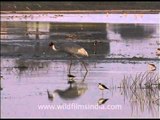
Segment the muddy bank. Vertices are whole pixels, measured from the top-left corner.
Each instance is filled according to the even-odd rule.
[[[159,2],[11,2],[13,3],[7,2],[1,2],[1,13],[4,14],[15,13],[22,14],[26,13],[33,14],[39,13],[37,14],[46,14],[44,13],[53,14],[75,14],[73,13],[80,14],[112,14],[118,14],[122,13],[129,14],[148,14],[146,13],[154,14],[156,13],[157,15],[160,11],[160,6]]]
[[[1,11],[29,11],[46,10],[148,10],[160,10],[160,6],[159,2],[124,2],[110,2],[106,1],[108,2],[1,2]]]
[[[126,10],[121,9],[119,10],[39,10],[33,11],[29,10],[15,11],[11,11],[9,10],[5,11],[5,10],[0,12],[3,14],[9,14],[13,13],[22,14],[38,14],[36,13],[41,14],[158,14],[160,11],[160,10],[156,9],[154,10],[150,9],[144,10],[128,10],[130,9]]]

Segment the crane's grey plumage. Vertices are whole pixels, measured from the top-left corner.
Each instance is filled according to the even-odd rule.
[[[87,51],[82,47],[79,45],[72,43],[64,43],[59,45],[55,45],[52,41],[49,45],[51,47],[53,47],[51,48],[55,51],[61,51],[67,53],[76,57],[88,57],[89,56]]]

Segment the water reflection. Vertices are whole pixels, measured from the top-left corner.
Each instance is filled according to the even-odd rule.
[[[159,32],[158,24],[149,25],[133,24],[113,24],[107,26],[108,36],[109,39],[113,41],[111,42],[110,43],[110,57],[127,58],[139,57],[144,58],[158,58],[155,53],[156,49],[158,48],[158,44],[156,44],[159,40],[158,41],[159,36]],[[142,49],[139,49],[140,48]]]
[[[54,93],[50,92],[47,88],[47,92],[48,98],[49,100],[53,101],[54,97]]]
[[[87,89],[87,85],[84,83],[73,83],[73,85],[69,85],[69,87],[67,89],[63,90],[58,89],[53,92],[56,93],[63,99],[68,100],[70,100],[75,99],[81,96],[85,93]]]
[[[2,73],[6,79],[3,83],[2,97],[3,107],[4,107],[3,112],[13,112],[6,106],[10,105],[20,111],[24,114],[28,108],[24,103],[29,102],[26,100],[30,100],[29,104],[32,109],[39,104],[47,104],[51,103],[58,104],[66,103],[66,104],[74,102],[78,104],[95,104],[100,106],[113,105],[117,104],[122,105],[122,109],[126,113],[122,114],[121,110],[104,110],[103,112],[100,110],[88,110],[91,116],[99,114],[105,116],[107,112],[118,117],[121,116],[137,116],[141,116],[158,117],[158,107],[159,101],[157,100],[158,96],[158,89],[152,88],[144,89],[142,85],[142,89],[139,89],[139,81],[133,83],[138,85],[138,87],[125,87],[117,88],[119,82],[123,81],[123,75],[128,75],[129,72],[133,77],[136,71],[143,71],[147,69],[147,64],[143,63],[134,64],[110,63],[100,61],[96,63],[98,67],[93,69],[93,66],[90,66],[90,71],[82,76],[82,73],[85,73],[74,69],[72,72],[74,82],[68,82],[70,78],[67,77],[68,71],[62,68],[67,68],[67,62],[60,62],[50,61],[51,63],[46,68],[44,64],[44,69],[40,67],[39,63],[36,63],[37,60],[34,61],[30,60],[23,61],[22,59],[15,65],[16,62],[11,63],[2,62]],[[21,75],[20,81],[16,78],[20,74],[16,74],[9,73],[5,70],[7,65],[11,67],[14,66],[30,66],[22,72],[24,76]],[[104,95],[102,95],[97,86],[99,82],[103,83],[109,87],[111,91],[106,91]],[[78,115],[77,110],[73,110],[66,115],[68,116],[74,113]],[[132,84],[132,78],[131,77],[125,85]],[[140,74],[150,82],[151,76],[146,77],[142,74]],[[54,115],[58,113],[48,113],[47,111],[47,115],[56,116]],[[39,60],[43,67],[43,62],[48,62],[45,60]],[[116,92],[115,90],[111,96],[111,92],[114,87],[116,87]],[[14,100],[19,102],[16,104],[10,104]],[[32,68],[32,65],[35,66],[35,70],[29,68]],[[41,113],[37,113],[35,109],[34,113],[39,115]],[[16,107],[17,104],[23,107]],[[64,115],[63,110],[60,115]],[[80,69],[80,66],[75,67]],[[47,90],[48,90],[50,95],[48,95]],[[155,79],[155,76],[151,77]],[[60,110],[54,110],[57,112]],[[50,68],[48,72],[46,71]],[[79,116],[83,115],[81,113]],[[24,107],[25,109],[21,109]],[[48,97],[53,96],[54,97]],[[122,100],[125,99],[125,101]]]
[[[49,37],[50,27],[50,23],[44,22],[28,22],[27,25],[27,29],[26,36],[27,34],[28,38],[33,39],[48,39]]]
[[[140,112],[141,113],[145,112],[146,108],[150,113],[151,111],[152,116],[156,116],[157,114],[157,110],[159,106],[159,98],[158,87],[154,87],[153,85],[156,84],[158,86],[158,78],[159,80],[157,73],[151,72],[153,73],[147,72],[143,72],[145,73],[140,73],[135,76],[130,75],[130,76],[124,78],[121,83],[120,92],[123,96],[124,97],[124,101],[125,103],[125,99],[129,99],[132,112],[131,111],[131,116],[135,116],[133,115]],[[145,86],[146,83],[151,85],[150,86],[150,87]]]
[[[81,80],[79,80],[72,78],[72,83],[71,80],[68,76],[68,80],[67,84],[69,84],[69,88],[68,86],[67,88],[63,90],[59,89],[54,90],[53,93],[53,94],[48,93],[48,97],[49,99],[53,99],[52,95],[53,96],[55,96],[57,93],[59,96],[59,97],[65,100],[71,100],[76,99],[83,95],[84,93],[85,95],[85,93],[88,88],[86,83],[85,82],[86,77],[88,72],[87,71]]]
[[[105,29],[105,24],[77,24],[79,23],[73,24],[64,23],[58,24],[59,23],[38,22],[2,22],[1,32],[3,33],[1,37],[1,42],[2,40],[1,47],[2,49],[1,54],[2,54],[9,57],[14,56],[20,57],[21,56],[31,58],[35,58],[40,57],[38,58],[48,59],[52,58],[57,59],[66,59],[62,56],[64,55],[59,55],[58,53],[53,56],[54,53],[48,48],[48,44],[50,41],[54,41],[56,43],[70,42],[71,43],[77,42],[77,44],[78,44],[85,47],[90,55],[92,56],[93,55],[98,57],[96,58],[104,58],[109,52],[110,47],[109,42],[106,42],[107,37],[107,33]],[[17,28],[19,32],[14,32],[17,31]],[[96,40],[96,44],[94,44],[95,42]]]
[[[144,79],[138,79],[132,83],[133,80],[132,77],[126,84],[124,81],[123,85],[127,85],[133,83],[129,87],[125,86],[117,87],[122,80],[124,75],[131,74],[133,77],[137,71],[146,71],[148,63],[154,63],[157,67],[158,71],[158,62],[152,60],[152,58],[156,58],[156,52],[158,44],[156,44],[159,39],[158,32],[156,31],[157,25],[138,25],[129,24],[125,25],[119,24],[72,24],[64,23],[66,24],[35,22],[2,22],[1,49],[2,64],[1,65],[1,72],[5,78],[2,88],[3,116],[8,115],[9,112],[15,116],[13,109],[8,109],[8,106],[10,106],[18,111],[17,114],[22,114],[26,115],[27,111],[30,117],[32,112],[28,111],[28,105],[34,110],[32,114],[42,116],[42,111],[35,109],[38,104],[47,104],[46,93],[49,100],[51,100],[57,104],[72,102],[74,101],[79,104],[83,103],[85,104],[89,103],[93,104],[97,103],[100,105],[121,104],[123,108],[123,112],[110,110],[103,111],[99,110],[95,111],[91,110],[86,114],[92,116],[106,116],[106,111],[112,118],[114,114],[115,117],[123,116],[121,117],[132,116],[142,116],[157,117],[159,112],[158,108],[159,102],[157,85],[159,85],[156,80],[153,86],[147,84],[140,87],[139,83]],[[67,68],[70,58],[64,54],[55,53],[49,49],[48,44],[51,40],[59,44],[66,42],[74,43],[74,42],[86,48],[91,57],[84,60],[88,64],[86,68],[90,70],[84,74],[83,67],[80,63],[75,60],[71,71]],[[68,111],[70,113],[66,115],[63,110],[60,114],[57,114],[58,110],[54,112],[47,112],[46,115],[54,116],[68,116],[74,113],[78,116],[84,115],[82,113],[79,114],[76,110]],[[113,60],[117,58],[131,58],[135,56],[144,58],[148,57],[150,61],[130,61]],[[103,83],[108,86],[111,90],[103,95],[101,95],[97,86],[99,82]],[[151,76],[145,77],[145,76],[141,78],[147,78],[150,84]],[[67,78],[68,73],[76,77]],[[115,87],[117,91],[116,91],[111,94],[112,89]],[[15,100],[17,104],[13,104],[14,100]],[[108,59],[109,57],[113,58],[112,60]],[[20,76],[20,80],[16,78]],[[27,105],[23,103],[25,103],[30,103]],[[45,94],[38,94],[43,93]]]
[[[100,98],[98,101],[98,105],[102,105],[106,103],[109,99],[107,98]]]
[[[155,27],[151,25],[145,25],[129,24],[124,24],[122,25],[115,25],[115,28],[114,26],[113,31],[115,31],[115,33],[119,33],[124,40],[135,39],[141,39],[141,40],[145,38],[153,36],[151,35],[156,32]]]
[[[48,47],[48,42],[53,41],[56,43],[61,43],[65,42],[76,43],[86,48],[89,54],[91,59],[102,59],[110,57],[132,58],[133,57],[148,57],[157,58],[156,54],[151,51],[155,51],[158,47],[158,44],[155,45],[153,44],[158,43],[159,31],[157,24],[144,25],[138,24],[94,24],[66,23],[60,23],[38,22],[2,22],[1,33],[2,33],[1,38],[1,54],[8,57],[15,56],[19,57],[20,56],[31,58],[56,59],[67,59],[62,55],[54,53]],[[140,52],[138,48],[143,48]],[[22,54],[25,52],[27,54]]]
[[[44,69],[47,73],[47,69],[49,69],[50,62],[48,61],[46,61],[42,62],[44,61],[30,60],[22,59],[18,59],[16,60],[15,61],[15,68],[19,69],[18,70],[17,74],[21,75],[32,74],[35,72],[37,72]]]
[[[2,39],[7,40],[18,39],[25,38],[25,36],[24,36],[26,32],[26,27],[27,29],[26,24],[26,22],[1,22],[1,41]]]

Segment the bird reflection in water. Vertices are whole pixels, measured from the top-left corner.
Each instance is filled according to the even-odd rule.
[[[48,98],[49,100],[53,101],[54,97],[54,93],[50,92],[47,88],[47,92]]]
[[[76,81],[74,79],[76,76],[70,74],[66,75],[68,76],[68,84],[70,84],[70,85],[74,83]]]
[[[106,103],[106,101],[110,100],[107,98],[100,98],[98,101],[98,105],[101,105]]]
[[[78,98],[84,94],[88,88],[87,89],[87,84],[84,82],[87,75],[87,71],[85,75],[84,75],[82,80],[81,81],[75,80],[73,77],[72,79],[70,78],[69,77],[72,77],[68,75],[68,81],[67,83],[69,84],[69,87],[64,90],[57,89],[53,91],[53,94],[48,94],[48,98],[51,99],[55,98],[55,95],[59,95],[59,97],[65,100],[72,100]]]
[[[103,95],[103,90],[109,90],[109,88],[104,85],[105,84],[100,83],[99,82],[98,87],[102,92],[102,96],[98,101],[98,105],[101,105],[106,103],[107,100],[108,102],[108,98],[104,98]]]

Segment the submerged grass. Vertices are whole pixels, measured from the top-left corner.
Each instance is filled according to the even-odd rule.
[[[160,105],[160,101],[159,94],[160,86],[159,79],[160,79],[157,72],[140,72],[142,73],[137,73],[134,77],[133,75],[125,76],[124,77],[119,87],[122,94],[123,92],[124,96],[124,99],[127,98],[129,99],[131,106],[132,110],[132,112],[135,108],[136,112],[139,107],[141,112],[145,111],[144,110],[144,109],[148,109],[150,112],[155,113],[157,113],[154,111],[157,111],[157,106],[159,106]]]
[[[141,73],[137,73],[134,77],[133,75],[125,76],[124,74],[124,77],[121,83],[120,84],[120,88],[124,88],[137,89],[137,88],[142,89],[153,89],[155,87],[159,89],[159,84],[160,86],[159,80],[160,78],[158,77],[158,73],[154,72],[139,72]]]

